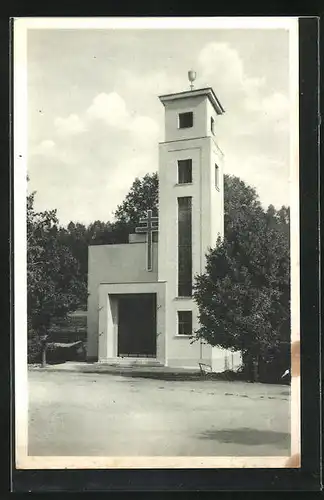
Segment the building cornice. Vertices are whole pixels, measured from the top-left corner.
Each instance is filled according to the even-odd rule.
[[[219,115],[223,114],[225,111],[219,100],[211,87],[207,88],[193,90],[159,96],[160,101],[165,105],[165,103],[181,99],[193,97],[203,96],[207,96],[216,112]]]

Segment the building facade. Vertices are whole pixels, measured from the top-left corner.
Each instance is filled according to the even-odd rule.
[[[194,331],[199,327],[197,306],[192,297],[194,276],[205,271],[207,249],[215,246],[218,237],[224,238],[224,207],[223,154],[217,144],[217,129],[224,110],[212,89],[207,88],[161,96],[160,100],[165,108],[165,141],[159,144],[159,208],[158,221],[149,215],[142,220],[137,234],[130,235],[129,244],[89,246],[88,311],[88,358],[107,363],[129,362],[162,364],[166,366],[196,368],[202,363],[210,365],[215,372],[238,368],[240,361],[240,355],[193,340]],[[152,239],[152,234],[159,236]]]

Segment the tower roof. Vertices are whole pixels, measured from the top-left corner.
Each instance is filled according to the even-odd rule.
[[[225,111],[213,90],[210,86],[209,88],[198,89],[175,93],[159,96],[160,101],[164,104],[168,102],[191,97],[202,96],[204,95],[207,96],[211,103],[217,114],[223,114]]]

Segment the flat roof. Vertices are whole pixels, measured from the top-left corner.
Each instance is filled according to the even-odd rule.
[[[175,93],[159,96],[160,101],[165,105],[166,102],[185,98],[200,96],[204,95],[208,97],[215,110],[217,114],[223,114],[225,111],[219,100],[211,87],[207,87],[209,88],[198,89]]]

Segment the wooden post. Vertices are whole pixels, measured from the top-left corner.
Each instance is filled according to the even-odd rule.
[[[46,358],[47,344],[47,334],[45,334],[41,336],[41,345],[42,349],[41,356],[41,366],[44,368],[46,366],[47,362]]]
[[[44,368],[45,367],[47,363],[46,362],[46,354],[47,346],[45,341],[42,346],[42,368]]]

